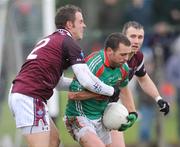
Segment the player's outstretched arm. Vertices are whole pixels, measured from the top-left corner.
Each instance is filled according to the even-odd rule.
[[[68,98],[72,100],[84,100],[94,98],[97,100],[102,100],[106,98],[107,98],[107,96],[101,95],[88,91],[82,91],[80,92],[68,92]]]
[[[92,92],[104,95],[110,96],[114,96],[119,95],[119,91],[120,92],[118,88],[114,88],[112,87],[107,85],[101,81],[94,75],[91,72],[86,64],[76,64],[72,66],[73,71],[81,85],[90,91],[92,91]]]
[[[138,81],[141,87],[145,93],[153,98],[154,98],[154,99],[157,103],[160,109],[160,112],[164,113],[164,115],[167,115],[169,112],[169,107],[170,107],[168,103],[169,102],[167,102],[164,100],[162,98],[159,93],[157,88],[154,83],[151,79],[147,73],[146,75],[142,77],[138,77]]]
[[[138,82],[145,93],[151,97],[155,99],[156,97],[160,95],[157,88],[154,83],[151,79],[147,73],[142,77],[138,77],[137,80],[138,78]]]

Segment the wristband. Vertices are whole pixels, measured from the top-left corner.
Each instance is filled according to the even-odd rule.
[[[163,98],[160,96],[156,96],[158,97],[155,97],[156,102],[157,102],[161,99]]]

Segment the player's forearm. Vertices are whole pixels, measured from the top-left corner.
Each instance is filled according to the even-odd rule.
[[[131,92],[129,88],[127,86],[121,89],[120,98],[121,102],[125,105],[129,112],[136,112],[134,100]]]
[[[160,96],[160,95],[157,88],[153,82],[148,75],[147,73],[146,75],[140,78],[139,76],[138,81],[141,87],[145,93],[151,97],[156,100],[157,97]]]
[[[84,100],[92,98],[98,99],[103,98],[102,95],[97,94],[89,91],[82,91],[80,92],[68,92],[68,98],[74,100]]]

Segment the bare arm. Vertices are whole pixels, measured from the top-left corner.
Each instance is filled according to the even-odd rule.
[[[150,96],[155,100],[157,101],[160,99],[157,99],[161,96],[160,95],[157,88],[154,83],[151,79],[147,73],[146,74],[146,75],[142,77],[137,77],[138,81],[138,82],[145,93]]]
[[[107,98],[107,96],[101,95],[88,91],[83,91],[79,92],[68,92],[68,98],[72,100],[84,100],[92,98],[96,98],[96,100],[102,100],[106,98]]]
[[[141,78],[138,78],[138,81],[140,85],[144,92],[153,98],[154,98],[154,99],[157,103],[159,107],[161,112],[165,114],[163,115],[167,115],[169,112],[169,106],[168,102],[167,102],[164,100],[162,98],[159,93],[157,88],[153,82],[148,75],[147,73],[146,75]]]
[[[128,86],[121,88],[120,97],[120,101],[121,101],[123,105],[125,105],[129,112],[136,112],[134,100],[131,92]]]

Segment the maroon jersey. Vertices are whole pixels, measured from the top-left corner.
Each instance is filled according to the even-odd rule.
[[[146,73],[146,71],[144,65],[144,57],[142,52],[140,51],[137,52],[137,53],[133,55],[129,61],[127,62],[129,67],[129,79],[130,81],[133,77],[135,75],[139,77],[141,77],[145,75]]]
[[[28,56],[26,61],[22,66],[21,70],[17,76],[13,81],[13,85],[12,92],[15,93],[15,92],[20,93],[36,98],[48,99],[52,96],[53,92],[53,90],[56,86],[62,74],[63,70],[74,64],[80,63],[84,63],[84,59],[82,50],[72,38],[70,33],[64,29],[60,29],[38,42],[34,49],[32,51]]]

